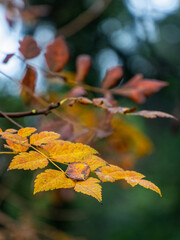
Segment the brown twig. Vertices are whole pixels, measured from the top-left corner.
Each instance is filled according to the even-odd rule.
[[[12,119],[11,118],[10,116],[9,116],[5,113],[1,111],[0,112],[0,116],[5,118],[9,121],[15,125],[19,128],[24,128],[22,126]]]
[[[52,103],[46,108],[38,110],[34,109],[30,111],[22,112],[8,113],[0,112],[0,117],[6,118],[5,117],[5,116],[10,118],[19,118],[28,116],[41,115],[47,115],[52,112],[51,111],[51,110],[56,108],[59,107],[60,104],[58,103]],[[10,120],[9,118],[8,120]]]

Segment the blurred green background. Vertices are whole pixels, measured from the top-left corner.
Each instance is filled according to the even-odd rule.
[[[53,39],[57,33],[64,33],[71,52],[71,59],[67,66],[68,70],[75,71],[75,60],[76,56],[83,53],[88,54],[92,57],[92,67],[86,81],[93,85],[98,85],[104,76],[107,69],[119,64],[124,66],[124,82],[137,73],[143,73],[146,78],[153,78],[169,82],[169,86],[147,100],[145,104],[139,106],[140,109],[157,110],[167,112],[180,118],[180,59],[179,55],[180,49],[180,0],[114,0],[108,1],[98,0],[94,1],[90,0],[45,0],[31,1],[16,1],[20,4],[33,5],[47,4],[49,12],[36,20],[29,19],[26,15],[23,20],[12,19],[12,27],[7,22],[6,4],[0,3],[0,39],[1,61],[4,57],[3,53],[10,53],[18,50],[18,41],[25,35],[33,35],[42,48]],[[33,227],[50,225],[65,232],[68,236],[60,236],[55,239],[70,239],[69,234],[73,236],[80,236],[86,239],[118,240],[161,239],[180,240],[180,182],[179,167],[180,155],[179,146],[180,142],[179,123],[165,119],[142,119],[134,117],[130,121],[134,124],[151,139],[154,145],[154,150],[151,155],[141,160],[136,164],[135,169],[145,175],[150,180],[160,187],[163,197],[161,198],[156,194],[140,187],[129,188],[116,184],[107,183],[103,184],[103,206],[93,199],[76,193],[73,201],[58,204],[51,193],[37,196],[32,196],[32,180],[34,173],[20,171],[6,172],[11,157],[3,155],[0,160],[0,209],[21,226],[28,221],[32,231]],[[6,112],[22,111],[29,108],[20,99],[17,86],[0,74],[0,110]],[[6,65],[0,65],[0,70],[17,79],[22,75],[23,64],[13,59]],[[67,32],[67,24],[89,9],[92,4],[97,4],[95,8],[87,12],[78,24],[74,23],[73,29],[70,24]],[[16,120],[25,126],[32,126],[37,124],[38,118]],[[44,78],[40,76],[37,87],[37,93],[45,93],[47,88],[43,83]],[[2,129],[13,127],[6,119],[0,119],[0,125]],[[119,104],[123,106],[132,106],[136,104],[118,97]],[[2,239],[6,239],[6,234],[3,235],[3,217],[0,213],[0,228]],[[85,24],[90,13],[92,20],[84,26],[82,20]],[[34,63],[42,64],[39,57]],[[41,239],[50,239],[44,235]],[[7,239],[17,239],[12,237]]]

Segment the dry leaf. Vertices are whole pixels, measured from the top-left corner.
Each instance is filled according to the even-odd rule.
[[[79,83],[83,81],[88,73],[91,66],[91,57],[89,55],[85,55],[86,54],[82,55],[79,55],[76,60],[76,77],[75,81]]]
[[[33,134],[32,136],[31,134],[30,140],[30,144],[34,144],[33,145],[39,146],[46,143],[50,142],[59,138],[60,136],[60,134],[54,132],[42,131],[43,132]]]
[[[101,85],[103,87],[101,88],[109,89],[114,87],[118,85],[122,79],[124,73],[123,70],[122,66],[118,66],[108,69],[104,78]]]
[[[99,157],[95,155],[91,155],[87,157],[88,158],[83,159],[83,163],[85,163],[90,167],[91,171],[95,171],[97,168],[107,165],[107,162],[105,161]]]
[[[51,43],[47,46],[45,56],[46,62],[48,66],[49,69],[54,72],[57,72],[62,70],[68,61],[70,56],[69,50],[63,37],[62,38],[61,36],[57,38]]]
[[[38,46],[37,43],[32,36],[26,36],[21,42],[20,40],[20,45],[19,50],[23,56],[27,59],[30,59],[35,57],[39,55],[41,50]]]
[[[162,112],[158,111],[154,111],[142,110],[143,111],[133,112],[135,113],[130,113],[130,115],[140,116],[148,118],[154,118],[158,117],[167,118],[172,118],[177,120],[174,116],[167,113]]]
[[[69,163],[67,170],[66,169],[66,174],[69,178],[77,180],[86,180],[88,177],[90,173],[90,168],[86,163],[82,162],[75,162],[70,164]]]
[[[46,171],[38,175],[35,181],[34,190],[34,194],[38,193],[36,192],[47,191],[62,188],[71,188],[75,186],[75,182],[72,180],[66,177],[66,175],[62,172],[58,170],[48,169]]]
[[[48,165],[48,161],[46,157],[39,153],[35,151],[31,151],[29,152],[22,152],[14,157],[11,162],[8,169],[10,170],[15,169],[33,170],[37,169],[38,168],[43,168],[47,166]]]
[[[99,186],[99,182],[101,182],[97,179],[91,177],[84,181],[81,181],[77,182],[74,189],[76,190],[74,191],[80,192],[84,194],[90,195],[91,196],[95,198],[100,202],[102,203],[102,188],[100,184]]]

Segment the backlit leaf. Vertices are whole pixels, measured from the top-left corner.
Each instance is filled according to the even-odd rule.
[[[66,172],[67,176],[72,179],[79,180],[86,180],[88,177],[90,173],[90,169],[88,165],[87,164],[83,162],[84,163],[80,162],[76,162],[69,164],[67,169]]]
[[[57,72],[62,70],[68,61],[70,56],[68,46],[67,46],[65,41],[64,38],[60,36],[60,37],[57,38],[51,43],[47,46],[45,56],[46,62],[50,70],[54,72]]]
[[[84,194],[90,195],[91,196],[95,198],[100,202],[102,202],[102,188],[100,184],[99,186],[99,182],[100,182],[98,179],[90,177],[90,178],[86,179],[88,180],[82,181],[78,181],[75,186],[75,191],[80,192]]]
[[[34,194],[38,193],[36,192],[47,191],[62,188],[71,188],[75,186],[75,182],[72,180],[66,177],[66,175],[62,172],[58,170],[49,169],[44,172],[38,175],[35,181],[34,190]]]
[[[42,147],[48,152],[49,152],[50,157],[55,161],[62,163],[70,163],[80,161],[89,156],[89,155],[96,154],[97,152],[96,150],[86,145],[79,143],[73,143],[66,141],[58,140],[60,141],[55,141],[47,144],[44,146]]]
[[[30,59],[35,57],[39,55],[41,50],[38,46],[36,42],[32,36],[26,36],[21,42],[20,40],[20,45],[19,50],[23,56],[27,59]]]
[[[30,127],[25,127],[27,128],[22,128],[18,130],[18,135],[22,137],[28,137],[29,136],[37,130],[36,128]]]
[[[75,81],[78,82],[82,82],[85,78],[88,73],[91,66],[91,57],[88,55],[87,55],[83,54],[85,55],[80,55],[77,57],[76,64],[76,77]]]
[[[38,168],[43,168],[47,166],[48,165],[48,161],[46,157],[45,157],[41,154],[35,151],[32,151],[28,152],[23,152],[14,157],[11,162],[9,168],[9,170],[16,169],[33,170],[37,169]]]
[[[101,85],[103,87],[101,88],[109,89],[114,87],[118,85],[120,82],[123,76],[123,70],[122,66],[118,66],[108,69],[104,78]]]
[[[60,134],[54,132],[42,131],[43,132],[33,134],[32,136],[31,134],[30,140],[30,144],[36,145],[37,146],[41,146],[39,145],[44,144],[50,142],[59,138],[60,136]]]

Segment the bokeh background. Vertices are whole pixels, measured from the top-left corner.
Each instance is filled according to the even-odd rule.
[[[180,59],[179,55],[180,49],[180,0],[77,0],[37,0],[22,0],[9,1],[0,1],[0,61],[2,62],[7,53],[18,52],[19,42],[25,35],[33,35],[42,49],[59,34],[64,35],[71,51],[71,58],[66,68],[69,71],[75,71],[75,58],[82,53],[89,54],[92,58],[92,68],[85,81],[91,85],[98,86],[108,68],[118,65],[124,65],[124,82],[137,73],[143,73],[145,77],[167,81],[170,85],[147,100],[145,104],[139,106],[140,109],[157,110],[170,113],[180,118]],[[168,119],[143,119],[134,117],[128,121],[149,137],[154,145],[153,152],[149,155],[138,160],[135,165],[135,169],[143,174],[160,187],[163,197],[161,198],[156,194],[140,187],[129,188],[125,185],[107,183],[103,185],[103,206],[93,199],[79,194],[61,193],[61,202],[57,195],[45,194],[35,198],[32,193],[32,179],[35,173],[28,173],[24,171],[6,172],[11,157],[1,154],[0,165],[0,239],[17,239],[19,235],[22,239],[84,239],[123,240],[156,239],[180,240],[180,182],[179,167],[180,155],[179,146],[180,142],[179,123]],[[6,112],[22,111],[28,108],[19,96],[19,86],[0,74],[0,110]],[[21,79],[24,67],[21,61],[13,57],[8,64],[0,64],[0,70],[15,79]],[[39,73],[36,89],[37,94],[45,94],[49,89],[43,75]],[[38,118],[16,120],[25,126],[37,126]],[[135,106],[134,102],[118,97],[119,104],[125,106]],[[0,125],[2,129],[13,127],[6,119],[0,119]],[[43,67],[42,54],[31,62]],[[21,236],[23,231],[30,235],[25,238]],[[28,11],[30,6],[42,6]],[[59,93],[65,91],[63,87],[58,89]],[[20,16],[19,9],[23,10]],[[54,91],[53,86],[49,90]]]

